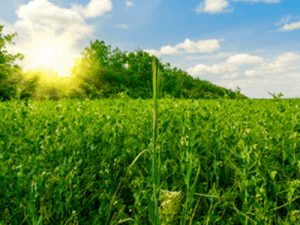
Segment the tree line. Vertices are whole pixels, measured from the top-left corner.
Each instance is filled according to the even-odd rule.
[[[0,100],[35,98],[36,99],[84,98],[109,98],[125,96],[131,98],[141,98],[146,99],[152,97],[152,64],[153,56],[146,52],[141,50],[137,50],[130,52],[122,51],[118,48],[113,48],[103,41],[95,40],[83,51],[71,70],[71,77],[60,77],[52,71],[44,71],[40,70],[24,72],[17,62],[23,59],[22,54],[12,54],[7,49],[7,45],[12,44],[15,34],[3,35],[3,26],[0,26]],[[221,87],[215,85],[207,81],[192,77],[186,72],[158,59],[158,64],[161,74],[161,91],[160,89],[161,97],[197,99],[203,98],[205,99],[228,98],[247,98],[238,91],[234,91]]]

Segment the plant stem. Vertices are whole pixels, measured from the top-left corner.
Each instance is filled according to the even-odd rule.
[[[160,183],[159,179],[158,166],[159,164],[158,159],[160,158],[158,155],[156,143],[157,139],[157,134],[158,112],[158,92],[159,88],[158,85],[159,75],[159,71],[156,58],[153,58],[152,66],[153,84],[153,139],[152,160],[152,174],[153,190],[153,194],[154,212],[155,218],[153,218],[153,222],[155,225],[159,225],[160,224],[159,219],[158,198],[159,200],[159,183]]]

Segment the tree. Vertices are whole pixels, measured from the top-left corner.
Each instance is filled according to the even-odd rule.
[[[72,71],[73,77],[77,79],[82,93],[87,97],[93,98],[102,97],[114,97],[119,95],[119,93],[125,93],[132,98],[151,98],[152,94],[152,64],[153,56],[146,52],[141,50],[137,50],[132,52],[122,52],[119,48],[112,49],[111,45],[107,45],[102,41],[96,40],[89,45],[84,51]],[[214,85],[209,82],[194,78],[181,69],[173,68],[168,63],[164,64],[161,60],[157,59],[157,65],[161,73],[161,88],[160,92],[162,97],[188,98],[192,99],[207,98],[246,98],[242,94]]]
[[[283,93],[279,92],[280,93],[274,93],[268,92],[269,96],[270,94],[274,100],[277,100],[282,99],[283,95],[284,97]]]
[[[76,63],[72,70],[73,77],[78,81],[80,88],[86,97],[94,98],[101,97],[111,97],[116,95],[121,92],[126,92],[126,53],[117,48],[113,50],[110,45],[106,45],[103,41],[96,40],[96,41],[90,43],[90,46],[85,49],[81,55],[81,57]]]
[[[20,60],[24,57],[20,54],[14,54],[10,53],[7,49],[7,45],[13,44],[13,38],[17,35],[15,34],[4,35],[3,32],[3,27],[4,26],[0,25],[0,100],[5,100],[13,98],[17,96],[18,94],[18,86],[20,83],[22,79],[22,72],[20,68],[17,63],[17,60]]]

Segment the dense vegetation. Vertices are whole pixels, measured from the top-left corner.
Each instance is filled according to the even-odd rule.
[[[146,198],[152,191],[150,176],[152,117],[151,105],[148,100],[108,99],[97,101],[82,101],[74,100],[34,102],[12,101],[0,104],[0,224],[149,224],[149,206]],[[243,100],[239,101],[223,100],[163,100],[160,105],[159,135],[157,141],[157,146],[161,153],[161,214],[165,224],[213,224],[297,224],[300,220],[300,141],[299,137],[300,127],[299,101],[283,100],[265,101]]]
[[[17,97],[21,98],[25,97],[29,97],[28,92],[32,91],[29,89],[35,88],[35,80],[29,79],[25,80],[21,69],[16,62],[24,57],[20,54],[11,54],[7,49],[7,45],[12,44],[13,39],[15,36],[15,34],[7,35],[2,35],[3,28],[0,24],[0,100],[6,100]]]
[[[90,43],[90,46],[85,49],[73,67],[69,78],[63,78],[59,77],[52,71],[30,71],[24,72],[16,63],[24,57],[20,54],[14,55],[9,53],[6,46],[12,43],[14,35],[2,35],[3,28],[0,24],[0,100],[32,98],[37,99],[85,98],[102,98],[115,97],[119,95],[126,95],[132,98],[141,98],[146,99],[152,97],[151,78],[151,65],[153,56],[141,50],[137,50],[132,52],[124,52],[117,48],[113,49],[102,41],[97,40]],[[163,97],[184,98],[196,99],[203,98],[246,98],[238,91],[233,91],[214,85],[210,82],[192,78],[188,73],[176,68],[172,68],[170,64],[159,61],[159,65],[161,73],[161,92]]]
[[[146,52],[139,50],[132,52],[123,52],[117,48],[113,49],[102,41],[97,40],[91,43],[89,47],[82,53],[82,57],[73,69],[73,74],[75,78],[79,79],[80,87],[84,94],[91,97],[106,97],[115,96],[119,93],[126,93],[129,97],[136,98],[151,98],[152,94],[152,57]],[[189,98],[193,99],[206,98],[245,98],[238,92],[234,92],[224,88],[216,86],[209,82],[193,78],[185,72],[176,68],[172,68],[170,64],[165,64],[160,61],[159,64],[161,75],[161,91],[162,97]]]

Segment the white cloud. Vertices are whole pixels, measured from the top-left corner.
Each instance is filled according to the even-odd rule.
[[[199,13],[203,12],[213,14],[217,13],[228,12],[229,10],[229,2],[226,0],[204,0],[198,7],[196,10],[197,13]]]
[[[221,13],[232,12],[233,10],[230,6],[229,0],[203,0],[200,4],[196,9],[196,12],[199,13],[203,13],[214,14]],[[282,1],[280,0],[233,0],[233,2],[237,2],[252,3],[252,4],[256,3],[275,4],[279,3]]]
[[[218,64],[212,65],[208,65],[200,64],[190,68],[188,70],[189,73],[195,76],[215,75],[219,75],[225,78],[234,78],[238,77],[241,73],[241,69],[261,64],[265,61],[262,57],[246,54],[234,54],[230,56],[223,62]]]
[[[176,47],[170,46],[172,45],[169,45],[161,47],[160,52],[161,55],[175,55],[179,53],[178,48]]]
[[[300,59],[300,55],[292,52],[288,52],[282,54],[278,56],[272,61],[268,61],[260,56],[256,56],[247,54],[235,54],[229,57],[223,62],[218,64],[210,65],[200,64],[195,66],[188,69],[188,72],[195,76],[214,75],[220,75],[221,77],[225,76],[236,77],[229,74],[230,73],[238,74],[238,76],[258,76],[267,75],[267,74],[271,76],[284,74],[288,72],[290,74],[296,73],[300,75],[300,67],[299,63]]]
[[[110,12],[112,9],[112,1],[110,0],[90,0],[89,4],[85,6],[80,5],[76,4],[73,7],[73,9],[77,10],[81,13],[82,13],[84,17],[91,18],[101,16],[108,12]]]
[[[219,40],[214,39],[206,40],[192,41],[189,39],[185,39],[185,41],[184,42],[177,45],[176,47],[179,49],[181,49],[189,53],[209,53],[217,51],[219,48],[220,50],[220,44]]]
[[[87,36],[91,33],[92,29],[91,27],[87,25],[84,18],[74,10],[65,8],[61,8],[52,3],[47,0],[32,0],[26,5],[22,5],[17,9],[17,13],[18,19],[15,23],[14,26],[22,38],[30,38],[34,37],[34,34],[41,33],[45,33],[50,32],[59,35],[72,35],[75,40],[83,38]]]
[[[160,56],[160,52],[158,50],[152,49],[145,49],[144,51],[150,54],[151,55],[156,56]]]
[[[16,41],[16,51],[21,52],[25,55],[25,59],[23,63],[24,69],[44,67],[55,70],[62,75],[68,73],[69,69],[72,65],[74,60],[79,54],[79,43],[92,35],[93,31],[93,27],[87,23],[86,19],[102,15],[108,12],[113,8],[110,0],[92,0],[85,6],[76,4],[69,8],[60,7],[48,0],[31,0],[26,4],[20,5],[16,11],[17,19],[15,23],[10,25],[10,29],[13,28],[18,34]]]
[[[250,55],[248,54],[236,54],[229,57],[228,56],[227,63],[237,65],[244,65],[259,64],[263,62],[265,60],[262,57]]]
[[[300,63],[299,65],[300,58],[299,54],[292,52],[287,52],[277,56],[273,59],[265,59],[261,57],[247,54],[235,54],[229,57],[220,63],[211,65],[199,64],[188,69],[188,72],[195,77],[200,77],[204,79],[214,80],[214,83],[224,86],[228,88],[235,89],[238,85],[242,90],[242,92],[251,97],[270,97],[268,93],[269,92],[275,93],[282,92],[285,97],[300,97]]]
[[[131,0],[126,0],[125,5],[127,6],[125,7],[130,7],[134,6],[134,2]]]
[[[299,75],[299,79],[300,77],[300,66],[298,65],[300,60],[300,56],[298,54],[291,52],[287,52],[276,57],[274,61],[264,63],[258,67],[254,68],[255,69],[245,71],[245,75],[248,76],[262,76],[266,75],[271,76],[278,76],[295,74]]]
[[[144,50],[152,54],[157,56],[168,55],[174,55],[188,53],[198,53],[202,54],[207,53],[212,53],[218,51],[220,48],[220,41],[216,39],[203,40],[193,41],[189,39],[185,39],[184,42],[178,44],[173,46],[169,45],[164,46],[162,47],[158,50],[152,49],[148,50]]]
[[[222,75],[222,77],[230,78],[234,78],[239,76],[238,69],[238,67],[229,63],[221,63],[219,64],[211,65],[199,64],[194,67],[190,68],[186,71],[189,71],[187,72],[197,77],[199,77],[207,75]]]
[[[295,30],[300,29],[300,21],[296,21],[298,22],[293,22],[282,25],[283,26],[279,29],[282,31],[291,31]]]

